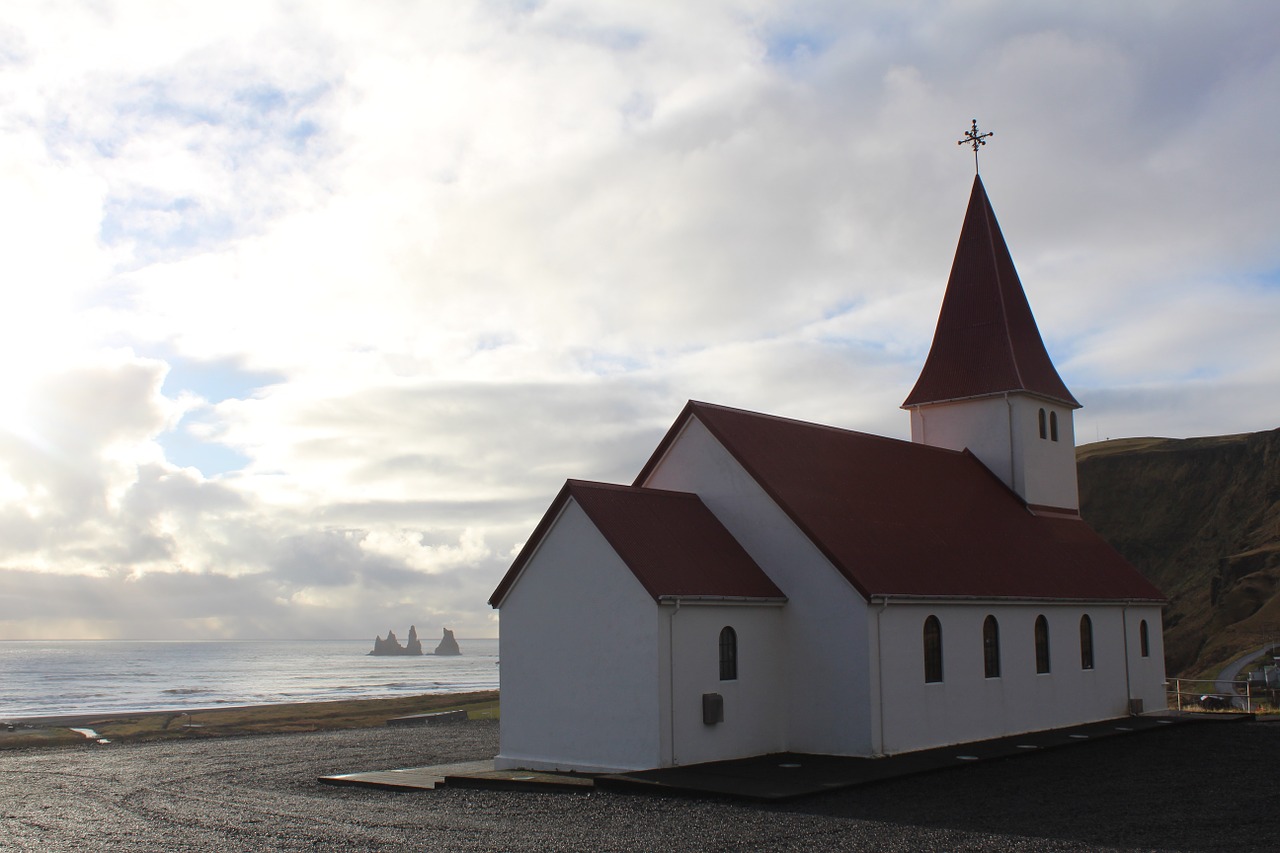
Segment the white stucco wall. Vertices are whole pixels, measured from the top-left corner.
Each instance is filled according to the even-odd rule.
[[[575,502],[570,500],[502,603],[500,611],[500,655],[501,741],[495,767],[596,771],[659,767],[662,753],[660,704],[667,693],[659,660],[664,639],[659,636],[659,608]]]
[[[1054,507],[1078,509],[1078,491],[1072,409],[1021,393],[913,408],[911,412],[912,441],[955,450],[969,449],[998,477],[1029,503]],[[1059,441],[1039,437],[1039,412],[1042,408],[1057,415]]]
[[[1167,709],[1166,677],[1162,630],[1162,609],[1156,606],[1130,606],[1125,615],[1128,638],[1128,651],[1131,667],[1131,687],[1133,696],[1142,700],[1144,714]],[[1148,623],[1149,653],[1146,657],[1141,656],[1140,637],[1140,624],[1144,619]]]
[[[1158,608],[1126,608],[1121,605],[957,603],[910,604],[892,602],[886,607],[875,605],[872,642],[880,641],[885,669],[881,752],[888,754],[1127,716],[1130,696],[1143,698],[1147,712],[1164,707],[1162,648],[1157,652],[1159,629]],[[937,616],[942,626],[943,680],[937,684],[924,682],[923,625],[928,615]],[[999,626],[1001,667],[999,678],[984,677],[982,625],[988,613],[996,616]],[[1049,627],[1051,672],[1036,673],[1034,624],[1038,615],[1045,615]],[[1092,620],[1094,669],[1081,667],[1080,618],[1086,613]],[[1136,609],[1143,610],[1150,623],[1151,656],[1138,664]]]
[[[866,602],[695,417],[674,442],[644,486],[695,492],[789,598],[781,614],[783,641],[780,645],[784,674],[777,687],[785,702],[785,748],[795,751],[866,756],[871,753],[870,666],[868,652]]]
[[[1015,489],[1031,504],[1078,510],[1079,502],[1073,419],[1071,408],[1016,394],[1010,398],[1013,404],[1014,426],[1013,437],[1015,456],[1023,461],[1015,469]],[[1045,409],[1047,422],[1051,414],[1056,414],[1058,429],[1058,441],[1039,437],[1039,411]]]
[[[671,664],[675,701],[671,707],[673,730],[667,764],[688,764],[785,751],[785,694],[778,686],[786,681],[782,638],[783,606],[735,605],[681,605],[678,609],[672,604],[661,608],[675,642]],[[719,667],[719,636],[726,625],[736,632],[738,670],[736,679],[721,681]],[[724,720],[716,725],[703,723],[702,695],[715,692],[723,696]]]

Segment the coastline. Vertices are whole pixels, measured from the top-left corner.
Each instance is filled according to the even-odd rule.
[[[0,749],[85,743],[91,737],[73,729],[91,729],[98,737],[111,741],[129,741],[221,737],[252,734],[322,731],[380,726],[395,717],[457,709],[467,710],[471,719],[496,719],[498,715],[498,690],[487,690],[376,698],[279,703],[180,710],[168,709],[0,718]]]

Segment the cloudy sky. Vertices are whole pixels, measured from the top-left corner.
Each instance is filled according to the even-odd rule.
[[[0,638],[365,637],[414,623],[424,635],[497,636],[488,595],[566,476],[629,483],[687,398],[908,437],[903,401],[926,355],[973,175],[973,154],[955,144],[973,117],[994,132],[981,171],[1052,356],[1083,407],[1076,420],[1080,439],[1234,433],[1280,427],[1280,3],[831,2],[590,0],[224,2],[12,0],[0,9],[0,511]]]

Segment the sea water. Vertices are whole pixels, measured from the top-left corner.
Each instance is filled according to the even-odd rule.
[[[385,697],[498,689],[498,643],[497,639],[460,640],[461,656],[369,656],[370,640],[258,641],[0,641],[0,718],[149,710],[186,710],[215,707]]]

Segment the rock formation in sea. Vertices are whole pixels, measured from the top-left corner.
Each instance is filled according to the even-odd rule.
[[[434,655],[445,656],[461,655],[461,651],[452,631],[444,627],[442,639],[434,651]]]
[[[393,631],[388,630],[387,638],[375,637],[374,649],[368,654],[375,656],[413,655],[422,655],[423,651],[421,643],[416,633],[416,627],[411,625],[406,646],[401,645]]]
[[[423,655],[423,648],[421,642],[418,637],[416,631],[416,626],[411,625],[406,645],[406,654],[415,655]]]

